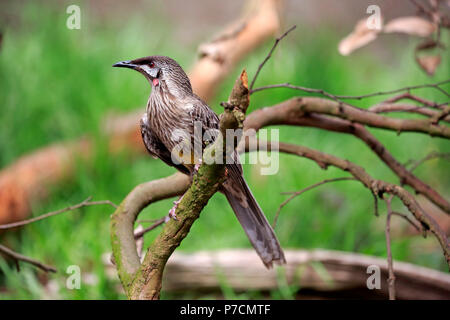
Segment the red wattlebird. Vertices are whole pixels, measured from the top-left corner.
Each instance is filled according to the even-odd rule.
[[[152,89],[148,102],[146,112],[140,122],[142,138],[147,149],[151,155],[160,159],[169,165],[188,175],[193,175],[198,167],[194,161],[178,161],[173,152],[179,146],[182,141],[188,141],[192,146],[193,151],[195,142],[198,138],[194,133],[195,127],[199,122],[203,132],[211,131],[217,132],[219,128],[219,118],[209,106],[193,93],[189,79],[184,71],[177,62],[168,57],[160,56],[150,56],[129,61],[118,62],[112,66],[134,69],[144,75],[151,85]],[[273,263],[285,263],[284,254],[273,230],[251,192],[243,176],[242,168],[236,154],[233,163],[226,165],[227,177],[220,190],[225,195],[250,241],[266,267],[271,268]],[[200,137],[201,151],[216,138],[214,134],[209,134],[209,142]],[[176,220],[175,211],[178,201],[168,214]],[[195,160],[192,156],[188,158]]]

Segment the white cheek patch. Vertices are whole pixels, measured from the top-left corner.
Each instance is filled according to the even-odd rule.
[[[153,78],[156,78],[157,74],[157,71],[154,69],[153,69],[146,65],[141,65],[140,68],[149,76]]]

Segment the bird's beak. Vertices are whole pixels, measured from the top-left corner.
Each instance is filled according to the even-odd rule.
[[[121,67],[126,68],[135,69],[139,66],[130,62],[132,61],[121,61],[119,62],[114,64],[113,67]]]

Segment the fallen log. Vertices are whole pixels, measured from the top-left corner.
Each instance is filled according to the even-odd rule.
[[[334,297],[339,297],[339,292],[346,292],[346,296],[353,298],[388,298],[388,269],[386,259],[353,253],[317,249],[315,250],[285,250],[287,263],[284,273],[287,284],[299,286],[298,297],[302,297],[302,291],[307,292],[315,291],[315,297],[328,296],[330,292],[335,293]],[[267,291],[276,289],[280,286],[276,270],[266,270],[254,250],[224,250],[222,251],[203,251],[190,254],[186,253],[175,252],[169,260],[165,271],[163,283],[163,290],[174,293],[187,292],[220,292],[221,285],[224,281],[227,286],[238,292],[250,290]],[[395,282],[397,299],[450,299],[450,274],[403,262],[394,261]],[[381,288],[369,290],[367,286],[368,279],[373,273],[370,268],[379,268]]]

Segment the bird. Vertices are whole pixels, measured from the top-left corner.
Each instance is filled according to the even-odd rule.
[[[181,66],[171,57],[155,55],[115,63],[113,67],[129,68],[139,72],[147,79],[151,86],[151,91],[145,112],[140,121],[142,139],[146,148],[150,155],[161,160],[181,172],[192,177],[197,171],[202,161],[195,156],[195,151],[189,154],[184,153],[185,147],[191,147],[190,151],[200,145],[202,151],[217,138],[219,130],[219,118],[213,110],[200,98],[193,91],[189,78]],[[243,175],[243,170],[235,151],[232,162],[225,165],[225,180],[219,189],[226,197],[249,240],[265,266],[269,269],[275,264],[286,264],[285,256],[274,231],[252,193]],[[176,220],[175,210],[182,198],[180,198],[169,212],[169,216]],[[211,134],[203,136],[194,133],[196,124],[201,127],[202,132],[210,132]]]

